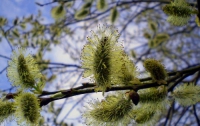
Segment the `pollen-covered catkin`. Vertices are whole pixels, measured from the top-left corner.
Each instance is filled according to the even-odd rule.
[[[166,14],[175,16],[184,17],[189,17],[190,16],[192,12],[190,8],[186,7],[172,5],[168,4],[170,5],[165,5],[163,8],[163,10]]]
[[[157,81],[158,84],[166,84],[165,78],[167,77],[167,73],[163,65],[158,61],[154,59],[146,59],[144,62],[144,66],[146,70],[150,73],[151,76],[154,81]]]
[[[186,1],[187,0],[175,0],[175,1],[170,3],[170,4],[164,6],[163,9],[164,12],[169,15],[168,19],[166,20],[170,23],[177,26],[182,26],[186,24],[187,24],[188,20],[189,21],[191,14],[195,13],[194,12],[190,6]]]
[[[184,84],[177,87],[175,89],[172,94],[172,95],[175,99],[175,101],[176,101],[183,106],[188,106],[193,105],[199,102],[200,102],[200,96],[199,98],[200,92],[200,86],[196,85],[195,85],[191,83],[192,84]]]
[[[106,100],[98,101],[93,102],[95,103],[90,103],[90,107],[87,108],[86,112],[84,112],[83,117],[85,118],[86,122],[86,124],[94,126],[100,126],[104,125],[108,126],[115,125],[113,126],[125,125],[129,124],[129,123],[131,119],[129,116],[129,112],[131,111],[133,104],[134,103],[131,103],[130,99],[126,98],[122,93],[117,94],[119,95],[114,95],[108,96],[104,99]]]
[[[13,102],[4,101],[0,100],[0,124],[4,121],[8,119],[8,120],[11,119],[15,111],[13,105],[14,105]]]
[[[100,27],[99,25],[99,29],[97,33],[92,32],[92,36],[87,38],[88,42],[84,47],[82,51],[81,57],[82,63],[82,68],[85,69],[84,74],[83,72],[83,77],[88,77],[90,76],[92,80],[96,83],[97,86],[96,91],[104,91],[112,85],[110,84],[114,84],[118,83],[118,79],[117,75],[120,71],[121,65],[122,67],[123,62],[122,58],[119,56],[122,56],[122,45],[120,45],[118,41],[119,37],[119,35],[118,31],[112,28],[104,27]]]
[[[24,49],[20,48],[19,49],[13,52],[11,59],[8,63],[9,65],[7,69],[7,75],[10,81],[11,81],[13,86],[17,86],[21,88],[22,89],[29,89],[34,87],[35,85],[39,80],[42,76],[42,75],[39,70],[37,65],[33,58],[30,54],[27,55]]]
[[[18,58],[18,64],[17,68],[19,75],[20,79],[22,82],[22,83],[27,84],[23,86],[32,87],[35,83],[35,79],[34,81],[33,75],[30,74],[30,70],[26,61],[23,55],[21,54]]]
[[[167,98],[167,87],[163,85],[156,88],[151,88],[139,90],[138,93],[140,97],[140,101],[139,104],[132,109],[130,114],[131,118],[133,118],[139,126],[150,125],[155,125],[155,124],[159,119],[161,113],[166,112],[167,108],[167,107],[169,104],[169,102]]]
[[[167,95],[167,88],[164,86],[160,86],[157,88],[151,88],[140,90],[138,92],[140,97],[140,101],[141,103],[154,102],[152,103],[156,102],[161,101],[165,99]],[[159,89],[162,88],[161,90]]]
[[[137,124],[137,126],[150,126],[148,125],[152,126],[156,124],[160,117],[161,113],[162,113],[166,112],[167,108],[168,104],[169,106],[168,100],[164,99],[166,100],[156,102],[144,103],[140,104],[132,109],[131,112],[130,116],[134,119]]]
[[[40,116],[40,109],[39,102],[37,98],[34,94],[28,93],[20,93],[15,99],[15,115],[17,118],[17,122],[22,125],[25,124],[28,126],[34,126],[38,124]]]
[[[119,73],[118,74],[119,81],[119,85],[128,85],[139,84],[141,83],[137,77],[138,75],[137,69],[135,65],[134,64],[124,52],[122,55],[123,63],[121,67],[121,69]]]

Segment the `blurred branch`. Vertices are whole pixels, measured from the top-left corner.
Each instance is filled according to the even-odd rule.
[[[193,109],[194,115],[196,119],[197,124],[200,126],[200,121],[197,114],[196,110],[196,106],[194,105],[193,104]]]
[[[0,29],[2,31],[5,38],[12,51],[13,51],[13,48],[10,42],[7,37],[6,33],[1,26]]]
[[[168,112],[164,123],[163,126],[167,126],[167,122],[169,121],[169,126],[173,115],[174,107],[175,102],[173,101],[172,105],[171,106],[168,110]]]
[[[4,68],[0,71],[0,75],[1,74],[8,68],[6,67]]]
[[[0,57],[10,60],[12,59],[6,56],[4,56],[0,54]]]
[[[38,2],[34,2],[39,6],[44,6],[52,4],[58,2],[66,2],[64,3],[74,1],[76,0],[52,0],[54,1],[42,4]]]
[[[190,107],[187,107],[183,109],[181,114],[180,115],[180,116],[177,121],[174,125],[175,126],[176,126],[180,123],[179,122],[184,115],[187,111],[189,108]]]
[[[67,64],[61,63],[57,63],[49,62],[51,63],[45,62],[37,62],[37,64],[45,64],[54,65],[58,65],[66,67],[72,67],[81,68],[81,66],[72,64]]]
[[[73,106],[64,117],[61,123],[66,119],[76,106],[82,101],[84,101],[82,100],[88,96],[88,94],[86,94],[82,97],[81,98],[80,100],[76,102],[77,103],[73,105]]]

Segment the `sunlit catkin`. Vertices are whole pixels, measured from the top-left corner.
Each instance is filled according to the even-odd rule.
[[[13,102],[4,101],[0,100],[0,125],[3,121],[7,120],[12,119],[12,117],[15,111],[13,107],[14,103],[13,105]]]
[[[186,1],[187,0],[173,0],[175,1],[170,3],[172,4],[168,4],[163,7],[163,11],[170,16],[168,17],[167,21],[170,23],[177,26],[182,26],[186,24],[187,24],[188,20],[189,21],[191,14],[195,13],[195,12]]]
[[[151,88],[140,90],[139,89],[138,93],[140,97],[140,101],[138,105],[134,107],[130,114],[130,115],[135,121],[139,126],[147,125],[155,125],[157,121],[158,121],[161,114],[161,113],[166,112],[167,108],[168,105],[169,107],[169,102],[167,98],[167,89],[166,87],[162,85],[157,88]]]
[[[82,63],[82,68],[85,69],[83,76],[84,77],[88,77],[90,76],[97,86],[96,90],[99,90],[104,92],[107,88],[111,86],[111,84],[116,84],[118,81],[117,75],[121,69],[120,69],[123,62],[122,58],[119,57],[122,56],[122,46],[118,42],[119,35],[118,31],[112,28],[104,27],[100,27],[99,25],[99,30],[96,34],[92,30],[92,36],[87,38],[88,42],[84,47],[82,51],[81,57]]]
[[[196,85],[195,85],[191,83],[192,84],[183,84],[179,86],[176,88],[175,89],[172,94],[172,95],[178,103],[184,106],[188,106],[193,105],[199,102],[200,102],[200,86]]]
[[[122,55],[123,63],[121,67],[121,69],[119,73],[118,72],[119,85],[128,85],[139,84],[141,83],[137,77],[138,75],[137,69],[135,65],[134,64],[124,52]]]
[[[166,84],[165,78],[167,77],[167,73],[163,65],[158,61],[154,59],[147,59],[143,62],[145,63],[143,64],[145,68],[150,74],[153,80],[157,82],[159,84]]]
[[[165,112],[166,112],[167,108],[168,105],[169,107],[169,103],[167,99],[165,99],[162,101],[146,103],[139,104],[138,106],[134,107],[130,114],[130,116],[134,119],[137,124],[137,126],[154,126],[157,122],[159,119],[161,114]]]
[[[20,86],[20,88],[24,89],[33,88],[36,83],[42,76],[42,75],[39,70],[37,65],[33,58],[30,54],[26,55],[26,53],[24,49],[19,48],[19,49],[13,52],[11,61],[9,61],[9,65],[7,69],[7,75],[9,79],[12,83],[13,86]]]
[[[28,126],[36,126],[38,124],[40,116],[40,109],[39,102],[37,98],[34,94],[28,93],[20,93],[15,99],[15,115],[17,119],[17,122],[21,125],[26,124]]]
[[[121,94],[108,96],[107,95],[106,99],[100,102],[101,101],[95,101],[94,103],[90,103],[90,107],[88,108],[87,108],[86,112],[84,112],[83,116],[86,120],[86,124],[89,125],[96,126],[100,126],[104,125],[108,126],[115,125],[113,126],[125,125],[129,124],[129,123],[131,119],[129,116],[129,113],[132,108],[133,105],[129,99],[124,97],[124,95],[120,93]]]
[[[152,102],[152,103],[156,102],[161,101],[166,98],[167,94],[167,88],[164,86],[160,86],[157,88],[151,88],[140,90],[138,91],[140,98],[140,102],[143,103]]]

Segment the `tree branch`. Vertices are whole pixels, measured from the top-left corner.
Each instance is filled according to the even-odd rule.
[[[168,92],[173,90],[174,87],[184,79],[189,76],[197,72],[198,71],[200,71],[200,65],[194,67],[182,70],[183,71],[171,72],[167,74],[174,77],[172,77],[166,80],[167,84],[159,84],[156,82],[149,83],[149,82],[144,83],[145,80],[146,81],[152,78],[140,79],[141,82],[143,82],[142,84],[138,84],[123,86],[114,86],[114,85],[107,89],[105,92],[115,91],[128,90],[133,90],[137,91],[143,89],[154,87],[158,87],[159,86],[164,85],[168,86],[170,83],[175,82],[168,88]],[[40,106],[44,106],[53,101],[74,96],[82,94],[93,93],[95,92],[96,84],[92,83],[83,83],[82,86],[77,87],[65,90],[56,91],[52,92],[44,91],[38,96],[40,100]],[[60,97],[52,98],[53,97],[42,98],[42,96],[50,95],[60,93],[64,96]],[[9,97],[13,94],[11,93],[9,93],[9,95],[8,99],[14,97]],[[176,76],[173,76],[174,75]]]

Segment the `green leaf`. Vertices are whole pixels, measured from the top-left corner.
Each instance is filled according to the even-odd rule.
[[[89,10],[87,9],[82,9],[78,11],[77,11],[75,15],[75,18],[79,20],[83,19],[89,14]]]
[[[92,5],[92,1],[88,1],[90,2],[86,2],[82,7],[82,9],[90,9]]]
[[[75,1],[67,1],[69,2],[65,3],[65,7],[69,8],[73,6],[74,2]]]
[[[13,25],[17,25],[18,21],[18,18],[17,18],[13,21]]]
[[[29,21],[33,20],[33,15],[31,15],[25,19],[25,22],[31,22]]]
[[[152,40],[149,40],[148,44],[150,48],[154,48],[155,46],[155,41],[151,39]]]
[[[157,24],[155,22],[151,21],[149,21],[148,24],[150,29],[155,32],[157,31]]]
[[[106,0],[98,0],[97,3],[97,9],[102,11],[106,9],[107,8],[107,4]]]
[[[5,18],[0,17],[0,26],[3,26],[7,24],[7,19]]]
[[[50,82],[52,82],[55,78],[56,80],[56,75],[51,75],[53,76],[49,77],[47,81]]]
[[[134,50],[131,50],[131,55],[133,58],[137,58],[135,57],[137,56]]]
[[[146,32],[142,35],[147,39],[151,39],[151,35],[147,32]]]
[[[16,37],[20,37],[18,30],[16,30],[16,29],[12,31],[13,35]]]
[[[156,35],[155,38],[157,41],[161,42],[169,40],[170,37],[169,36],[167,33],[160,33]]]
[[[61,6],[57,6],[53,8],[52,7],[51,13],[52,17],[57,20],[58,19],[63,18],[66,13],[64,8],[63,5],[59,5]]]
[[[27,24],[24,23],[20,24],[20,25],[22,29],[26,29],[26,25]]]
[[[119,15],[118,11],[116,7],[114,7],[111,11],[110,19],[112,23],[114,23],[118,17]]]

